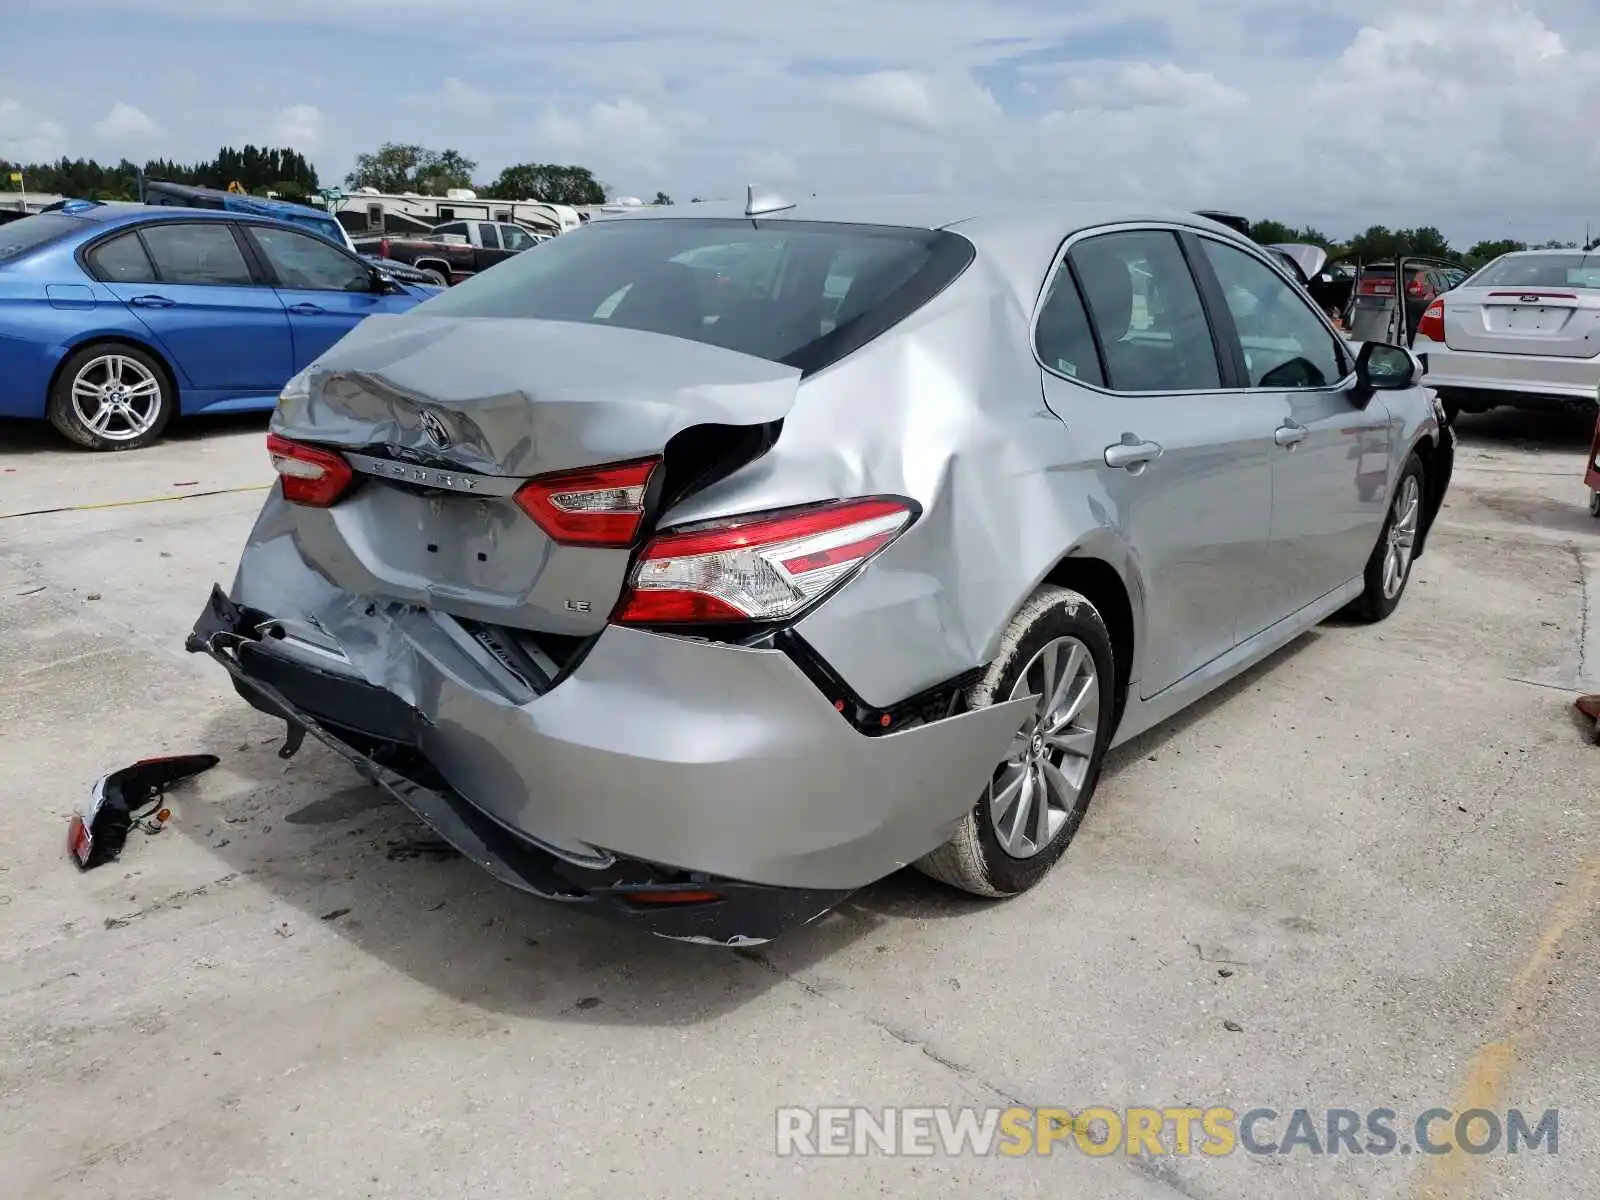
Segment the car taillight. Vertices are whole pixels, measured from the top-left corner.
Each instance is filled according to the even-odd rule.
[[[515,495],[515,502],[556,542],[562,545],[618,548],[632,545],[644,517],[646,489],[661,459],[651,458],[541,476],[524,484]]]
[[[723,623],[788,619],[840,585],[896,539],[914,519],[910,505],[893,499],[861,499],[825,503],[768,515],[739,517],[657,536],[646,547],[612,619],[625,624]]]
[[[354,478],[353,470],[345,459],[336,452],[290,440],[274,433],[267,435],[267,449],[273,466],[279,477],[285,499],[289,502],[314,507],[329,507],[348,489]]]
[[[390,256],[390,245],[389,241],[386,237],[380,240],[379,247],[379,257],[387,260]]]
[[[1420,318],[1417,327],[1417,337],[1424,337],[1436,342],[1444,342],[1446,338],[1444,319],[1444,299],[1440,298],[1431,302]]]

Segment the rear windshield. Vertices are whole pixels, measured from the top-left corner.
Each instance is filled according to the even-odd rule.
[[[1573,253],[1569,254],[1510,255],[1491,263],[1471,279],[1472,286],[1531,287],[1560,287],[1586,289],[1600,289],[1600,254]]]
[[[18,257],[82,227],[81,219],[57,213],[46,213],[26,217],[0,225],[0,262]]]
[[[508,260],[417,307],[422,316],[544,319],[618,326],[699,341],[811,371],[834,361],[908,316],[960,274],[975,254],[966,239],[938,231],[833,223],[676,218],[598,221]]]

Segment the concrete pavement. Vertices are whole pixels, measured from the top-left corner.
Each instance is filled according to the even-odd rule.
[[[1467,419],[1451,500],[1399,612],[1378,628],[1328,623],[1166,727],[1118,751],[1075,846],[1043,886],[1007,904],[980,904],[908,872],[869,889],[818,927],[750,953],[663,943],[521,898],[453,857],[313,741],[289,764],[274,757],[282,727],[249,709],[181,642],[214,580],[226,581],[260,498],[268,472],[259,420],[200,425],[147,452],[99,457],[59,449],[46,434],[0,426],[0,803],[11,818],[0,879],[0,1151],[15,1197],[805,1196],[1392,1197],[1503,1195],[1538,1200],[1600,1195],[1600,1053],[1591,1016],[1600,1000],[1600,757],[1570,712],[1576,688],[1600,688],[1599,525],[1583,509],[1585,423],[1501,412]],[[1478,1104],[1561,1110],[1560,1152],[1451,1159],[1448,1171],[1419,1155],[1090,1157],[1067,1147],[1046,1158],[777,1158],[772,1147],[778,1105],[1012,1105],[1396,1109]],[[66,821],[96,775],[150,753],[215,751],[223,764],[175,801],[174,826],[156,838],[135,833],[121,862],[80,876],[62,852]]]

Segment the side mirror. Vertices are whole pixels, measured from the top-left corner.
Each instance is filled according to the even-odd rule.
[[[374,267],[371,273],[371,290],[378,294],[396,294],[404,291],[403,287],[391,276],[379,268]]]
[[[1364,408],[1375,392],[1386,390],[1405,390],[1415,385],[1422,376],[1421,364],[1409,350],[1403,347],[1383,342],[1365,342],[1358,353],[1356,361],[1357,382],[1352,398]]]

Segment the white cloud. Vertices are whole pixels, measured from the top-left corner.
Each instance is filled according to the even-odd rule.
[[[517,0],[456,0],[445,23],[428,0],[385,0],[390,29],[415,43],[381,64],[349,59],[343,39],[370,26],[372,1],[141,0],[142,105],[171,119],[172,135],[138,149],[190,159],[275,118],[290,144],[318,150],[317,167],[330,178],[385,139],[460,149],[488,177],[512,161],[580,162],[627,194],[736,195],[750,179],[805,193],[959,189],[1016,195],[1119,196],[1224,207],[1350,233],[1366,224],[1437,224],[1461,244],[1488,236],[1581,237],[1585,217],[1600,223],[1600,5],[1591,0],[1267,0],[1200,7],[1175,0],[1082,0],[1070,6],[1003,0],[810,0],[803,23],[781,6],[700,0],[664,5],[635,0],[541,7],[535,37]],[[82,133],[126,94],[87,65],[112,52],[115,33],[94,18],[127,0],[54,0],[83,33],[71,63],[23,55],[7,62],[5,91],[20,107],[51,94],[50,118]],[[175,94],[178,72],[226,48],[231,92],[205,107]],[[301,66],[286,74],[269,38],[252,36],[252,27],[294,24],[326,32]],[[0,113],[0,154],[49,141],[38,110]],[[396,60],[428,64],[419,104],[396,102]],[[115,150],[64,138],[56,125],[53,154]],[[296,116],[319,102],[338,128]],[[341,81],[327,92],[312,86],[319,77]]]
[[[1224,108],[1243,104],[1246,98],[1242,92],[1221,82],[1210,72],[1189,72],[1171,63],[1134,62],[1123,66],[1114,73],[1108,82],[1096,84],[1084,79],[1074,79],[1069,86],[1069,92],[1079,100],[1109,108],[1138,107],[1195,108]]]
[[[318,107],[307,104],[297,104],[282,108],[278,111],[272,125],[269,139],[273,145],[291,147],[303,153],[315,151],[322,145],[324,134],[324,119]]]
[[[445,79],[437,95],[437,103],[440,109],[449,115],[462,118],[481,118],[491,114],[495,104],[489,93],[474,87],[453,76]]]
[[[974,125],[999,116],[1002,109],[991,92],[975,83],[969,75],[956,71],[938,77],[910,70],[883,70],[856,76],[829,87],[825,95],[835,103],[890,122],[933,134],[945,129]]]
[[[166,131],[138,107],[120,101],[114,104],[106,116],[94,125],[94,132],[104,141],[122,141],[139,138],[148,138],[163,135]]]
[[[799,178],[800,169],[795,159],[789,155],[775,150],[756,151],[746,156],[743,164],[748,181],[766,184],[785,182]]]
[[[698,119],[688,114],[659,111],[630,98],[598,102],[583,115],[574,117],[557,110],[547,110],[536,125],[535,136],[540,142],[565,151],[611,150],[622,153],[658,154],[673,147],[677,143],[680,131],[698,125]]]
[[[2,97],[0,101],[0,158],[19,163],[32,163],[52,160],[67,152],[68,144],[65,129],[58,122],[31,114],[21,102],[13,97]],[[0,180],[0,188],[8,189],[12,186],[8,181]]]

